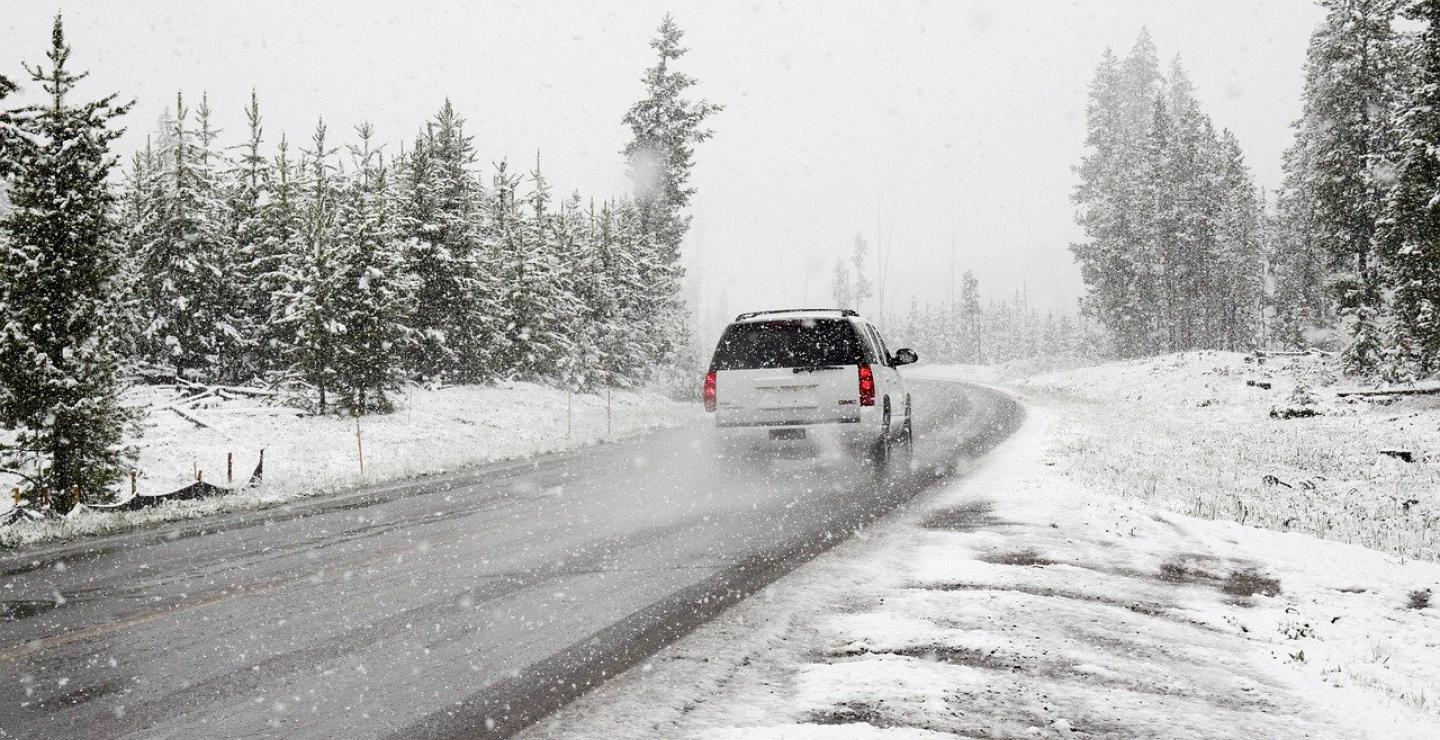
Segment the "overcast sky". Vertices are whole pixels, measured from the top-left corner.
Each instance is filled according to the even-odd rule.
[[[1156,0],[710,3],[666,2],[160,2],[0,0],[0,68],[16,77],[20,60],[38,61],[47,43],[50,17],[63,8],[77,66],[91,70],[87,93],[118,91],[137,100],[123,147],[138,147],[178,89],[195,98],[207,90],[229,144],[239,141],[249,89],[258,88],[270,139],[303,140],[321,115],[340,134],[368,119],[386,141],[408,139],[448,95],[466,118],[485,164],[506,157],[527,169],[540,150],[544,171],[557,189],[601,196],[624,193],[622,114],[642,92],[639,76],[652,59],[647,43],[664,12],[673,11],[692,50],[681,66],[701,80],[696,92],[727,107],[712,123],[717,136],[699,149],[689,263],[704,292],[695,308],[711,320],[746,308],[828,303],[830,269],[858,233],[892,244],[889,311],[947,295],[952,249],[957,272],[973,268],[987,297],[1023,289],[1040,308],[1072,307],[1082,288],[1066,245],[1076,237],[1069,196],[1083,139],[1086,88],[1104,47],[1127,51],[1142,26],[1149,26],[1164,61],[1181,54],[1209,114],[1238,135],[1260,185],[1274,188],[1299,102],[1304,49],[1321,12],[1308,0],[1211,0],[1182,3]]]

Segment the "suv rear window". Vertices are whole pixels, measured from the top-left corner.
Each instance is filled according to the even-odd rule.
[[[726,329],[714,353],[711,370],[765,369],[833,365],[853,365],[865,362],[865,350],[851,322],[839,320],[792,319],[733,324]]]

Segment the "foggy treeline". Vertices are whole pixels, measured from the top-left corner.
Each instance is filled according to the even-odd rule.
[[[986,300],[982,298],[978,279],[967,269],[960,281],[959,294],[937,305],[912,300],[907,313],[889,323],[893,341],[909,346],[923,347],[928,362],[990,365],[1024,360],[1069,361],[1093,360],[1099,358],[1103,339],[1098,328],[1081,316],[1052,310],[1041,313],[1031,306],[1024,292],[1019,290],[1007,300]]]
[[[250,93],[247,129],[229,142],[213,127],[207,96],[192,108],[182,96],[123,174],[111,149],[128,106],[117,95],[82,103],[60,17],[56,18],[46,63],[27,67],[24,84],[0,76],[0,99],[33,85],[36,104],[0,109],[0,344],[0,427],[15,431],[14,444],[0,446],[0,466],[52,497],[61,510],[98,496],[122,474],[131,413],[118,397],[137,370],[199,383],[288,382],[304,388],[318,410],[386,411],[387,393],[405,379],[456,382],[529,378],[580,389],[648,383],[687,356],[688,321],[679,295],[694,145],[710,137],[704,121],[720,107],[685,97],[694,80],[676,69],[683,33],[667,16],[652,42],[658,61],[644,74],[646,93],[623,117],[633,136],[623,153],[635,189],[632,197],[598,202],[552,193],[537,162],[523,175],[501,160],[483,178],[463,120],[447,100],[409,145],[387,153],[366,123],[341,137],[322,121],[300,144],[266,132],[257,95]]]
[[[1440,167],[1434,157],[1440,143],[1440,3],[1434,0],[1323,0],[1328,16],[1312,36],[1305,64],[1304,109],[1284,161],[1285,178],[1269,209],[1252,183],[1234,136],[1216,128],[1200,109],[1178,58],[1163,75],[1147,33],[1122,60],[1107,51],[1091,84],[1086,154],[1079,167],[1075,200],[1087,240],[1072,246],[1088,289],[1083,310],[1105,328],[1111,353],[1124,357],[1190,349],[1319,348],[1340,350],[1348,373],[1405,382],[1440,371]]]
[[[1313,33],[1307,56],[1303,115],[1296,125],[1296,140],[1285,156],[1285,182],[1278,199],[1272,243],[1277,336],[1299,346],[1337,326],[1342,329],[1346,370],[1402,382],[1440,371],[1440,179],[1440,165],[1435,158],[1440,138],[1440,1],[1328,0],[1326,21]]]
[[[1254,343],[1259,325],[1263,287],[1261,197],[1248,172],[1235,137],[1227,130],[1218,130],[1201,108],[1178,57],[1162,74],[1156,47],[1144,32],[1123,60],[1106,50],[1091,85],[1087,116],[1087,153],[1077,169],[1080,181],[1073,195],[1087,240],[1071,246],[1088,289],[1083,309],[1107,329],[1114,354],[1129,357],[1202,348],[1247,349]]]

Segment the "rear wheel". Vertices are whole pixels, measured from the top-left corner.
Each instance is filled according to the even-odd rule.
[[[887,432],[883,432],[871,445],[870,456],[872,466],[877,475],[882,478],[887,475],[894,462],[894,444],[890,439]]]
[[[907,419],[901,431],[900,437],[893,445],[896,449],[891,452],[891,465],[894,470],[902,474],[908,474],[912,468],[914,453],[914,439],[912,423]]]
[[[895,443],[891,436],[891,413],[888,397],[884,403],[881,429],[877,439],[871,444],[870,455],[870,461],[877,480],[884,481],[889,475],[894,464]]]

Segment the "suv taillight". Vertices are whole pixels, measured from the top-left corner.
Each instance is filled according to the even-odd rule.
[[[875,384],[873,374],[871,367],[867,364],[862,363],[858,367],[858,378],[859,400],[861,406],[875,406]]]
[[[705,379],[703,393],[704,407],[707,412],[712,412],[716,411],[717,399],[716,388],[717,376],[715,371],[710,370]]]

